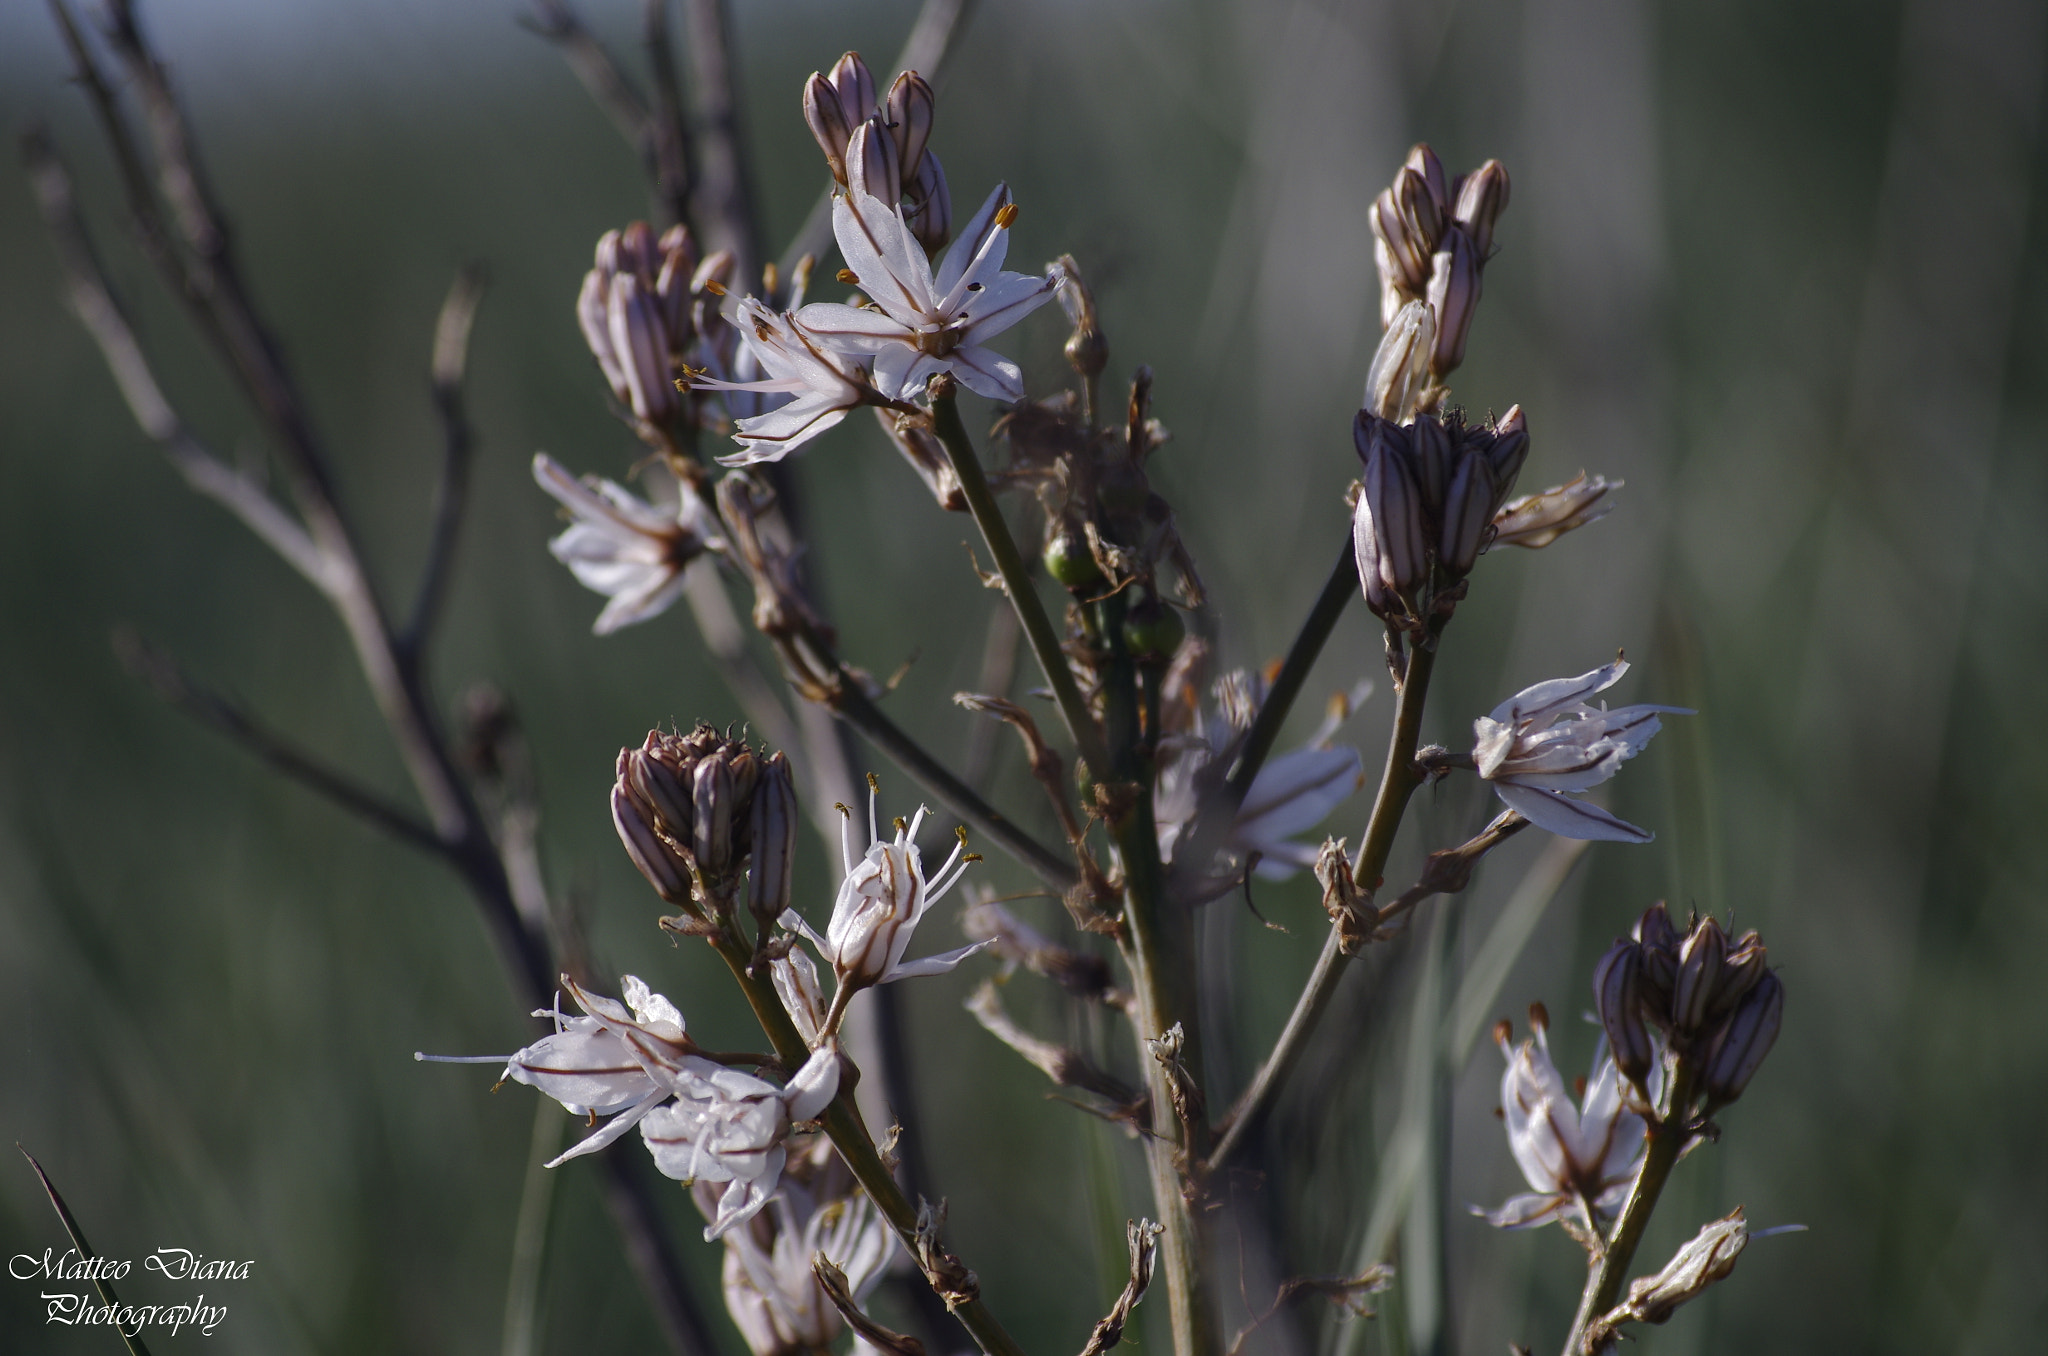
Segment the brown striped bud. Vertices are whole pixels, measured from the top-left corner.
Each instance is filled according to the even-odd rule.
[[[1678,952],[1678,967],[1671,1000],[1671,1020],[1676,1033],[1688,1037],[1703,1033],[1710,1002],[1722,979],[1727,956],[1727,937],[1716,920],[1709,918],[1699,924],[1686,939]]]
[[[848,144],[846,167],[849,190],[859,188],[888,205],[894,206],[902,196],[901,169],[896,142],[878,117],[865,121],[856,128]]]
[[[612,788],[611,805],[615,827],[629,857],[663,900],[672,904],[686,904],[692,896],[687,862],[658,831],[646,804],[635,797],[622,779]]]
[[[1461,229],[1454,226],[1443,233],[1441,246],[1433,256],[1426,296],[1435,320],[1435,339],[1431,357],[1431,373],[1440,381],[1461,364],[1471,321],[1480,298],[1482,257]]]
[[[1437,559],[1453,579],[1467,575],[1490,536],[1492,518],[1499,496],[1485,455],[1472,450],[1461,457],[1451,483],[1446,492]]]
[[[732,832],[735,815],[735,795],[727,755],[721,750],[697,764],[693,776],[693,825],[692,846],[699,868],[708,875],[724,872],[732,863]]]
[[[749,906],[765,936],[790,905],[794,856],[800,824],[794,776],[785,754],[776,752],[760,764],[758,785],[754,789],[750,809],[750,833],[751,860]]]
[[[950,241],[952,219],[950,197],[945,175],[936,154],[927,147],[917,165],[917,171],[906,188],[906,223],[927,253],[937,253]]]
[[[1493,251],[1493,234],[1495,223],[1508,204],[1510,183],[1507,172],[1498,160],[1489,160],[1458,183],[1453,221],[1470,237],[1482,267]]]
[[[905,175],[898,192],[906,195],[911,188],[924,156],[934,120],[935,100],[931,87],[917,72],[907,71],[897,77],[890,89],[881,113],[898,151],[898,163]]]
[[[1597,962],[1593,977],[1596,1011],[1618,1069],[1640,1089],[1655,1061],[1657,1049],[1643,1018],[1641,988],[1641,953],[1637,943],[1621,938]]]
[[[675,408],[676,391],[672,380],[667,330],[650,284],[644,284],[636,274],[623,271],[613,276],[608,301],[609,335],[614,356],[624,377],[626,402],[640,419],[656,424],[666,421]]]
[[[847,52],[828,73],[814,73],[806,83],[802,99],[805,119],[827,162],[834,179],[843,186],[847,183],[846,150],[854,130],[877,110],[873,79],[857,52]]]
[[[1706,1059],[1701,1087],[1711,1102],[1719,1104],[1737,1099],[1770,1051],[1781,1027],[1784,989],[1776,974],[1764,972],[1726,1019]]]

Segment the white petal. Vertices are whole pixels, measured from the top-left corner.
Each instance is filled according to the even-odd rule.
[[[1524,1229],[1550,1222],[1571,1202],[1569,1197],[1556,1194],[1525,1194],[1512,1197],[1497,1211],[1487,1211],[1475,1205],[1468,1208],[1496,1227],[1507,1229]]]
[[[948,357],[947,364],[970,390],[992,400],[1011,403],[1022,400],[1025,394],[1020,367],[990,350],[970,345],[956,349]]]
[[[908,343],[911,329],[903,322],[884,312],[840,303],[817,302],[806,305],[797,317],[805,330],[822,345],[837,351],[864,354],[880,353],[887,345]]]
[[[670,1095],[665,1089],[657,1089],[641,1101],[610,1119],[602,1127],[567,1151],[546,1163],[543,1167],[552,1168],[571,1159],[598,1151],[618,1139]]]
[[[1493,785],[1501,800],[1535,825],[1560,837],[1582,840],[1645,843],[1652,841],[1655,834],[1623,821],[1594,805],[1553,792],[1497,780]]]
[[[799,1121],[813,1120],[830,1104],[837,1092],[840,1075],[839,1059],[833,1051],[821,1049],[815,1052],[791,1080],[784,1093],[790,1118]]]
[[[603,609],[593,626],[593,634],[606,635],[628,625],[651,619],[667,609],[680,596],[684,586],[683,572],[663,570],[648,579],[648,587],[621,592]]]
[[[1282,839],[1315,826],[1362,786],[1363,768],[1360,752],[1348,746],[1298,749],[1267,761],[1253,781],[1238,814],[1235,834],[1249,840]]]
[[[895,965],[877,982],[888,983],[903,979],[930,976],[950,972],[965,959],[991,946],[995,939],[991,938],[967,946],[915,961]]]
[[[1495,721],[1511,722],[1533,720],[1583,701],[1617,682],[1630,666],[1623,660],[1618,659],[1612,663],[1574,678],[1547,680],[1525,689],[1497,706],[1491,714]]]
[[[1013,326],[1054,296],[1056,279],[1050,275],[1040,276],[1006,273],[988,283],[982,292],[974,294],[968,301],[963,313],[969,320],[960,337],[963,344],[979,344]]]
[[[991,232],[1002,230],[993,225],[996,214],[1010,201],[1006,183],[999,183],[956,238],[941,261],[935,281],[935,289],[941,293],[951,293]]]

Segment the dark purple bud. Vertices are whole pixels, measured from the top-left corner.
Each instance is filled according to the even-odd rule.
[[[632,861],[665,902],[684,905],[690,898],[689,871],[663,840],[650,820],[646,808],[622,781],[613,787],[611,802],[615,827]]]
[[[1462,457],[1446,494],[1439,548],[1439,562],[1454,579],[1469,572],[1492,530],[1492,519],[1498,496],[1485,457],[1477,452],[1468,452]]]
[[[1674,1026],[1681,1034],[1699,1034],[1705,1027],[1709,1004],[1722,979],[1727,956],[1726,935],[1716,920],[1709,918],[1699,924],[1686,939],[1679,951],[1677,974],[1673,989],[1671,1012]]]
[[[785,754],[777,752],[762,763],[750,810],[751,867],[749,907],[764,929],[772,926],[790,904],[793,863],[799,827],[794,777]]]
[[[1509,202],[1509,181],[1507,170],[1496,160],[1489,160],[1459,183],[1454,212],[1455,223],[1472,239],[1481,265],[1492,254],[1494,224]]]
[[[732,833],[735,803],[728,757],[722,751],[710,755],[696,765],[693,780],[693,849],[699,868],[708,876],[723,873],[732,862]]]
[[[1776,974],[1767,972],[1758,979],[1724,1023],[1705,1062],[1701,1088],[1713,1103],[1726,1103],[1738,1098],[1769,1052],[1781,1027],[1784,989]]]
[[[1640,1088],[1654,1063],[1656,1049],[1643,1018],[1640,988],[1641,966],[1640,947],[1630,940],[1620,939],[1597,961],[1593,979],[1597,1013],[1618,1069]]]

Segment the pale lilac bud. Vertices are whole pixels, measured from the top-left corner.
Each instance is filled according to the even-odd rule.
[[[658,243],[660,263],[655,279],[655,292],[659,300],[672,352],[679,354],[687,347],[691,336],[690,303],[692,299],[692,279],[700,263],[695,243],[687,226],[677,225],[664,232]]]
[[[895,141],[878,117],[863,122],[854,132],[848,146],[846,169],[850,189],[861,189],[888,205],[895,205],[902,195],[901,170]]]
[[[1404,164],[1404,170],[1415,175],[1427,192],[1437,223],[1450,211],[1451,195],[1448,175],[1441,161],[1426,143],[1417,143],[1411,150]]]
[[[897,77],[890,90],[883,111],[883,116],[896,146],[899,164],[906,176],[898,192],[909,194],[921,166],[934,120],[935,100],[931,86],[915,71],[907,71]]]
[[[1426,286],[1438,232],[1427,193],[1417,177],[1404,170],[1393,187],[1378,194],[1369,222],[1385,254],[1379,260],[1383,285],[1407,297],[1420,296]]]
[[[1507,206],[1509,198],[1509,176],[1498,160],[1489,160],[1459,182],[1454,213],[1454,221],[1471,239],[1482,265],[1491,254],[1495,222]]]
[[[1408,431],[1361,410],[1354,434],[1365,461],[1364,488],[1354,513],[1354,546],[1362,585],[1369,605],[1381,617],[1395,610],[1393,600],[1402,599],[1400,611],[1407,612],[1406,599],[1427,578],[1428,560],[1423,504],[1409,464]]]
[[[623,404],[631,401],[625,375],[611,342],[609,312],[609,274],[596,268],[586,273],[577,301],[578,322],[586,341],[615,397]]]
[[[658,265],[655,235],[649,223],[637,221],[607,238],[612,240],[612,271],[620,273],[630,273],[647,286],[653,283]]]
[[[1593,980],[1596,1010],[1617,1068],[1640,1088],[1654,1063],[1656,1048],[1643,1019],[1641,989],[1641,952],[1637,944],[1624,938],[1616,942],[1596,964]]]
[[[1414,418],[1416,402],[1427,383],[1429,359],[1435,340],[1434,318],[1427,304],[1417,301],[1404,306],[1381,339],[1368,375],[1363,407],[1383,419],[1402,424]]]
[[[735,798],[727,755],[722,751],[706,758],[695,767],[693,778],[693,851],[700,869],[708,875],[724,872],[731,863]]]
[[[929,253],[936,253],[950,241],[952,223],[950,197],[946,179],[938,157],[928,147],[918,163],[917,173],[907,190],[906,222],[921,246]]]
[[[1775,1043],[1781,1025],[1784,990],[1775,973],[1764,972],[1726,1020],[1706,1060],[1701,1088],[1712,1102],[1725,1103],[1738,1098]]]
[[[1441,380],[1462,363],[1468,330],[1480,298],[1482,258],[1462,229],[1454,227],[1443,233],[1441,246],[1433,257],[1426,298],[1437,323],[1431,362],[1432,373]]]
[[[803,113],[836,181],[843,186],[847,183],[846,150],[855,129],[875,112],[876,104],[872,77],[856,52],[845,53],[828,74],[813,73],[804,87]]]
[[[705,257],[692,275],[690,286],[693,294],[711,292],[714,296],[730,288],[736,264],[735,256],[730,249],[720,249]]]
[[[1722,980],[1727,957],[1727,939],[1718,922],[1710,918],[1697,925],[1679,950],[1677,972],[1672,994],[1671,1013],[1674,1028],[1682,1035],[1698,1034],[1705,1025],[1710,1002]]]
[[[636,415],[652,424],[665,421],[673,411],[676,393],[672,382],[669,344],[659,305],[651,290],[633,273],[621,271],[612,278],[608,307],[609,337],[624,378],[627,400]]]

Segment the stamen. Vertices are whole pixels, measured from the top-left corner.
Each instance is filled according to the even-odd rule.
[[[512,1056],[461,1056],[431,1055],[416,1051],[414,1057],[417,1062],[435,1062],[457,1064],[508,1064]]]
[[[859,285],[859,278],[851,269],[841,268],[835,275],[837,281],[850,286]]]
[[[994,225],[999,229],[1007,229],[1015,220],[1019,211],[1019,206],[1014,202],[1006,204],[996,212],[994,219]]]
[[[707,279],[704,284],[704,290],[715,296],[722,297],[727,295],[727,289],[715,279]]]

